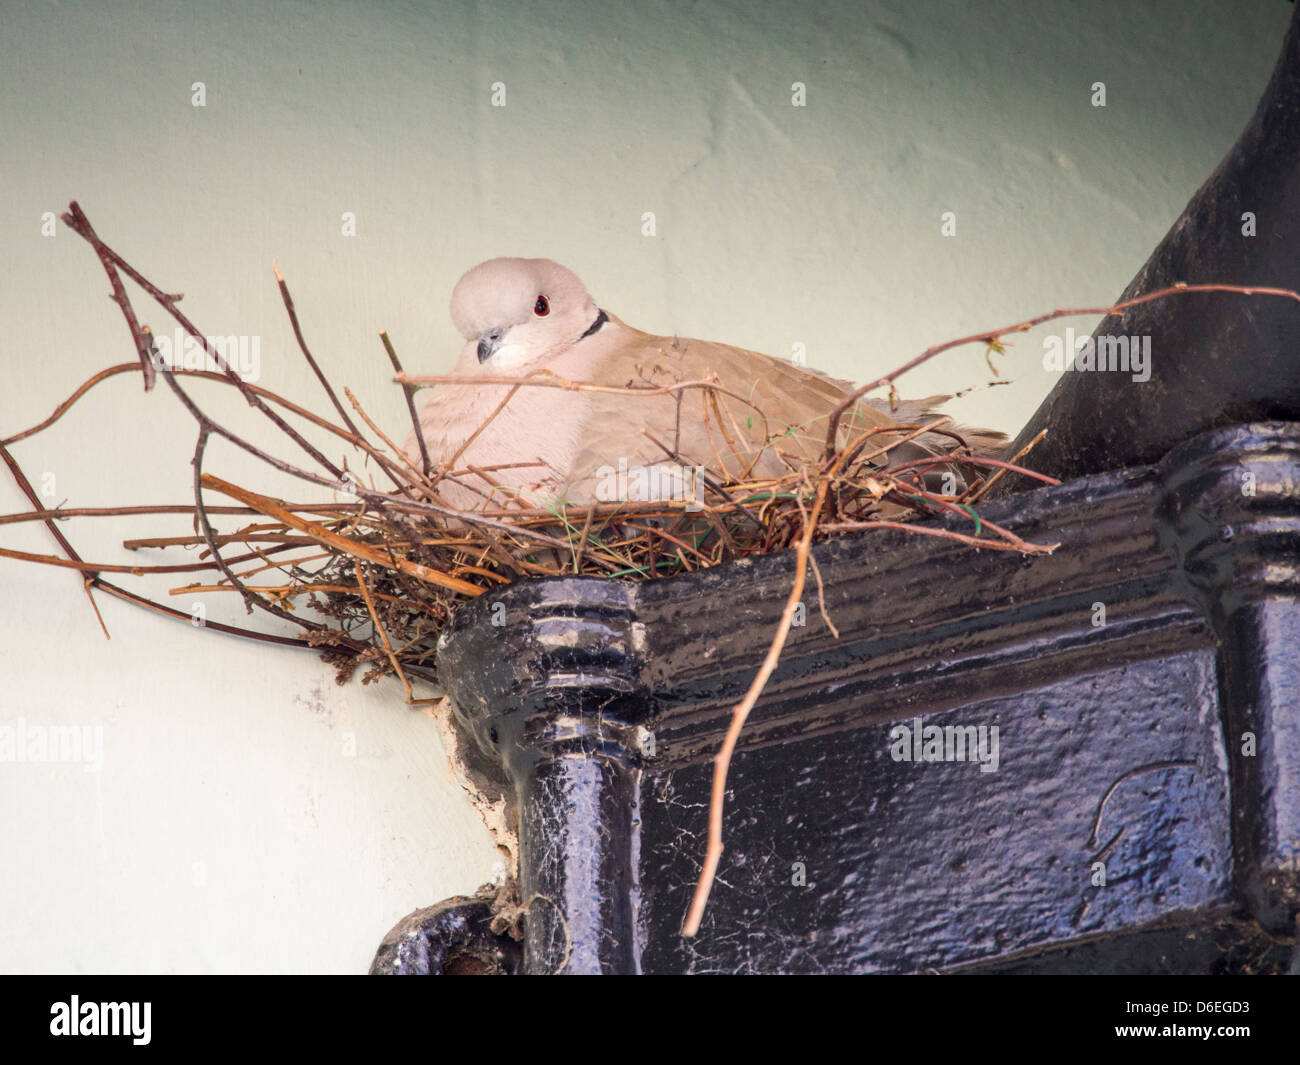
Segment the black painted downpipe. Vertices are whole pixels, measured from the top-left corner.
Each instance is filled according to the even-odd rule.
[[[1120,372],[1067,372],[1018,435],[1012,453],[1046,428],[1049,435],[1033,450],[1033,468],[1063,480],[1122,467],[1154,463],[1183,441],[1210,429],[1257,420],[1300,420],[1300,303],[1280,297],[1229,293],[1195,293],[1170,296],[1103,319],[1093,337],[1151,337],[1151,378],[1141,383]],[[1116,303],[1180,283],[1266,286],[1300,291],[1300,11],[1296,9],[1278,63],[1256,111],[1239,140],[1196,194]],[[1014,487],[1022,491],[1034,485],[1027,478],[1016,478]],[[1244,235],[1250,216],[1256,235]]]

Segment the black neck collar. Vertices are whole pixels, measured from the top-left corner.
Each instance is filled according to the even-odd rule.
[[[592,325],[577,339],[581,340],[593,334],[603,326],[608,320],[608,316],[603,310],[599,310],[598,315]]]

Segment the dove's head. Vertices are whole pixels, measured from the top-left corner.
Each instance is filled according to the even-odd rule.
[[[580,279],[568,269],[548,259],[498,258],[483,262],[463,275],[453,290],[450,309],[454,324],[468,342],[461,361],[484,371],[511,375],[542,366],[600,325],[605,320]]]

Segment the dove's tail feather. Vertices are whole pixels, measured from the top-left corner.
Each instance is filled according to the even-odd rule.
[[[1010,442],[1009,437],[1004,433],[989,429],[960,425],[956,425],[952,429],[970,445],[975,455],[996,458],[1002,458]]]
[[[952,395],[935,395],[915,400],[900,400],[892,409],[887,399],[868,399],[863,401],[900,423],[911,424],[924,424],[946,416],[936,408],[951,399]],[[996,430],[962,425],[949,422],[942,427],[961,436],[971,448],[976,456],[1001,457],[1009,442],[1008,435]],[[949,451],[958,444],[953,439],[939,434],[930,433],[919,436],[918,441],[933,452]]]
[[[934,395],[924,398],[912,400],[900,400],[892,407],[888,399],[869,398],[862,401],[899,423],[917,422],[926,419],[932,420],[936,417],[942,417],[942,413],[937,413],[934,409],[951,399],[952,395]]]

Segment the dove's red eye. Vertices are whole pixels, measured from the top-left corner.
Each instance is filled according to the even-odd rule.
[[[539,294],[534,307],[534,313],[540,317],[546,316],[549,312],[549,303],[545,296]]]

